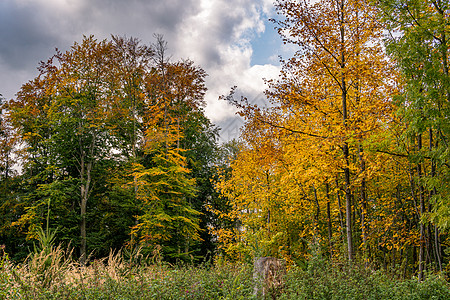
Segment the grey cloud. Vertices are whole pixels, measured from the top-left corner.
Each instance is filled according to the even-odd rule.
[[[7,66],[13,69],[24,69],[29,67],[30,63],[36,65],[38,61],[44,59],[42,55],[48,51],[49,45],[57,45],[58,37],[53,35],[47,26],[44,17],[40,12],[38,7],[32,6],[24,7],[20,7],[13,2],[7,0],[0,4],[0,58],[3,62]]]
[[[204,2],[199,0],[74,0],[70,1],[50,0],[0,0],[0,92],[7,98],[11,98],[19,89],[21,84],[35,76],[38,63],[52,56],[56,47],[63,51],[67,49],[76,41],[80,41],[83,35],[94,34],[97,39],[108,38],[112,35],[135,37],[147,44],[154,42],[153,33],[163,34],[169,48],[169,52],[175,59],[186,58],[192,59],[209,73],[208,84],[210,91],[208,98],[209,103],[217,101],[216,94],[222,94],[239,80],[251,61],[245,62],[251,34],[260,18],[258,10],[266,0],[208,0]],[[224,109],[216,113],[227,114]]]
[[[155,13],[152,13],[152,17],[156,18],[157,23],[162,25],[166,30],[174,31],[178,25],[184,21],[185,17],[197,12],[200,8],[199,5],[199,1],[193,0],[186,1],[172,0],[168,0],[166,1],[156,1],[155,0],[156,4],[151,6]]]
[[[222,64],[222,60],[221,57],[220,52],[217,46],[215,47],[204,47],[203,51],[202,52],[203,57],[202,59],[204,63],[205,64],[209,67],[217,66]]]
[[[153,42],[153,33],[163,33],[171,47],[171,40],[176,39],[176,28],[187,16],[197,12],[199,0],[131,0],[127,1],[119,0],[76,0],[73,7],[65,7],[65,1],[55,6],[53,1],[30,1],[0,0],[0,65],[2,69],[0,73],[0,92],[11,98],[23,82],[11,83],[15,81],[11,76],[22,79],[24,75],[17,73],[26,71],[30,73],[30,79],[35,76],[36,71],[39,61],[48,59],[55,51],[55,47],[65,51],[76,41],[80,41],[83,35],[94,34],[98,39],[109,38],[111,34],[132,36],[140,39],[145,43]]]
[[[0,7],[0,53],[0,59],[12,68],[28,68],[30,63],[37,66],[38,61],[49,57],[55,47],[66,48],[76,40],[80,40],[83,35],[95,34],[102,38],[107,38],[112,34],[134,36],[140,38],[145,42],[150,42],[153,33],[157,31],[169,36],[175,35],[175,30],[178,24],[182,22],[186,15],[192,14],[198,6],[198,1],[168,0],[164,1],[156,0],[133,0],[129,1],[117,0],[95,0],[80,2],[82,9],[75,11],[61,10],[33,2],[25,2],[20,4],[12,0],[2,0]]]
[[[174,36],[178,25],[188,16],[193,13],[198,9],[198,1],[194,0],[132,0],[128,1],[118,0],[95,0],[86,5],[84,15],[79,18],[90,24],[91,31],[101,34],[109,36],[110,34],[134,36],[143,40],[143,42],[148,42],[154,33],[162,33],[168,36]]]

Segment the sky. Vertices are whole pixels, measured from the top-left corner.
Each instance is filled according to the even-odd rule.
[[[236,127],[243,122],[235,118],[235,109],[224,101],[218,101],[219,96],[227,94],[234,85],[238,87],[238,96],[242,95],[254,102],[264,102],[263,92],[266,87],[263,80],[277,77],[280,70],[278,56],[289,54],[289,48],[284,46],[269,18],[276,17],[272,0],[0,0],[0,94],[7,99],[14,98],[21,85],[37,76],[38,62],[48,60],[55,52],[55,48],[65,51],[76,41],[80,42],[84,35],[88,36],[92,34],[99,40],[115,35],[139,38],[143,44],[150,44],[155,41],[154,34],[162,34],[168,45],[168,51],[173,60],[184,59],[191,59],[208,73],[206,83],[208,90],[206,97],[207,105],[205,112],[212,122],[222,127],[222,137],[227,140],[237,134]]]

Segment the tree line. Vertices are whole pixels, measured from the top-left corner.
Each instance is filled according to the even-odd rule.
[[[107,255],[111,249],[143,247],[147,254],[157,253],[169,261],[198,261],[214,251],[213,240],[206,227],[212,215],[205,210],[205,203],[222,206],[212,185],[224,147],[220,148],[217,142],[218,128],[204,115],[205,71],[190,60],[171,61],[167,51],[167,45],[162,36],[157,35],[155,43],[148,46],[136,39],[113,36],[110,40],[97,41],[93,36],[86,37],[65,52],[57,51],[48,61],[40,63],[38,76],[22,86],[15,99],[5,102],[2,107],[1,182],[1,239],[7,250],[17,258],[25,257],[41,231],[54,235],[55,241],[79,249],[77,254],[83,264],[89,256],[100,257]]]
[[[212,253],[228,259],[244,260],[267,255],[283,258],[290,263],[301,264],[313,256],[326,256],[332,261],[362,262],[368,267],[400,270],[403,276],[417,275],[422,280],[426,270],[448,270],[449,187],[450,79],[448,72],[450,8],[447,0],[336,0],[302,1],[279,0],[274,4],[279,17],[273,21],[284,42],[297,47],[294,56],[283,61],[279,79],[267,81],[266,95],[273,105],[267,108],[257,107],[234,97],[234,90],[222,98],[234,104],[246,121],[239,141],[219,146],[217,142],[218,130],[204,114],[205,71],[189,60],[171,61],[167,54],[167,46],[160,35],[151,46],[142,45],[137,39],[117,37],[102,41],[87,37],[66,52],[57,52],[49,61],[41,63],[39,76],[22,86],[16,98],[3,104],[1,119],[1,238],[7,249],[21,258],[44,225],[54,229],[57,240],[77,246],[82,262],[88,255],[105,256],[110,249],[141,247],[150,255],[163,255],[167,261],[197,261]]]
[[[326,255],[333,261],[358,261],[375,268],[398,269],[404,276],[416,274],[422,280],[425,270],[448,270],[449,186],[449,158],[448,153],[450,93],[448,66],[450,19],[448,1],[432,0],[340,0],[300,1],[278,0],[275,5],[280,17],[274,21],[284,42],[295,45],[297,50],[292,58],[283,61],[280,79],[269,81],[266,94],[273,104],[270,108],[261,108],[250,105],[243,99],[235,99],[233,92],[226,98],[237,106],[246,120],[242,135],[243,145],[238,157],[231,165],[231,174],[217,185],[233,206],[232,211],[216,214],[219,218],[239,221],[239,227],[216,229],[221,241],[220,248],[230,257],[272,255],[300,264],[314,255]]]

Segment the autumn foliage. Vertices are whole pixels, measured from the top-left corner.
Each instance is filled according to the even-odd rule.
[[[97,256],[111,248],[130,247],[143,247],[150,253],[158,251],[169,260],[180,260],[194,261],[199,254],[211,250],[199,244],[205,234],[202,199],[198,194],[201,190],[204,198],[215,192],[208,180],[214,164],[199,163],[205,160],[212,161],[216,146],[217,130],[203,114],[206,72],[189,60],[173,62],[168,59],[166,43],[161,36],[156,36],[156,43],[147,47],[134,38],[113,37],[109,40],[98,41],[91,35],[65,52],[58,52],[46,62],[40,63],[38,76],[22,86],[15,99],[4,103],[2,114],[2,145],[1,159],[3,191],[8,190],[7,184],[16,183],[11,192],[2,194],[2,211],[17,210],[12,214],[6,214],[2,226],[11,232],[8,245],[12,251],[20,252],[12,237],[20,239],[26,236],[25,243],[37,238],[46,217],[50,217],[45,226],[57,229],[58,240],[77,246],[82,264],[91,255]],[[201,146],[210,152],[200,156],[194,143],[201,138],[205,139]],[[22,169],[12,182],[13,169]]]
[[[168,260],[198,262],[214,256],[218,260],[252,261],[255,257],[270,256],[286,259],[289,267],[326,259],[331,266],[359,263],[369,269],[393,269],[403,277],[415,275],[422,281],[427,271],[448,271],[450,203],[449,134],[450,92],[449,61],[449,2],[441,0],[333,0],[303,1],[279,0],[274,4],[279,17],[272,20],[284,42],[296,48],[293,56],[282,61],[279,79],[267,81],[265,94],[271,105],[264,108],[249,104],[245,98],[235,99],[234,88],[229,95],[221,97],[236,106],[245,123],[239,141],[232,141],[221,146],[217,144],[218,129],[204,116],[206,71],[189,60],[170,61],[167,45],[160,35],[152,45],[143,45],[137,39],[117,37],[101,41],[88,36],[65,52],[58,51],[48,61],[40,64],[38,76],[22,86],[15,99],[3,101],[0,121],[1,239],[8,238],[7,247],[20,254],[19,245],[31,245],[32,239],[38,239],[44,223],[56,230],[54,234],[58,241],[76,245],[82,265],[91,254],[97,257],[122,247],[131,252],[141,249],[148,255]]]
[[[226,98],[238,107],[246,122],[242,135],[242,147],[237,159],[233,162],[231,175],[220,182],[218,187],[233,206],[233,212],[221,216],[238,220],[240,224],[233,229],[218,231],[224,255],[235,257],[244,254],[248,256],[273,256],[299,263],[313,256],[326,255],[333,261],[358,260],[367,266],[400,268],[404,274],[418,274],[421,279],[425,268],[443,270],[446,255],[442,250],[447,240],[446,230],[447,218],[443,205],[447,196],[446,181],[447,158],[437,154],[447,148],[444,122],[440,116],[446,112],[448,94],[448,16],[439,15],[449,5],[439,1],[430,1],[428,6],[408,1],[385,1],[384,6],[362,0],[280,1],[275,4],[281,19],[274,21],[284,42],[298,46],[294,56],[282,62],[280,79],[268,82],[267,96],[273,106],[264,109],[249,104],[243,99],[235,99],[233,92]],[[396,19],[383,19],[389,7],[405,24],[399,26]],[[400,37],[387,40],[387,52],[385,46],[387,27]],[[425,43],[407,44],[408,39],[419,39],[421,34]],[[407,8],[413,11],[413,16],[408,16]]]

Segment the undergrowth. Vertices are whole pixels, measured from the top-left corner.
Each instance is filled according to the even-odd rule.
[[[130,257],[121,253],[112,253],[104,259],[90,261],[87,266],[82,266],[72,258],[72,251],[53,246],[49,251],[42,251],[31,254],[23,264],[13,264],[5,253],[0,259],[0,299],[178,299],[256,299],[253,293],[252,265],[221,262],[214,265],[206,264],[199,266],[173,266],[156,261],[148,265],[143,258],[136,264],[136,258],[139,254]],[[332,264],[325,260],[313,259],[303,267],[292,266],[287,273],[284,286],[276,295],[276,299],[450,299],[450,288],[448,283],[437,275],[428,275],[425,281],[419,283],[416,278],[400,280],[380,271],[375,271],[355,265],[339,264]],[[269,295],[268,299],[274,298]]]

